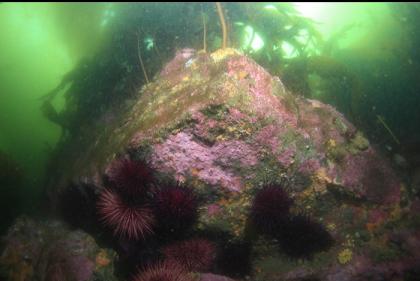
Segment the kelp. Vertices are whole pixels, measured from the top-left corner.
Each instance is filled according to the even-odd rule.
[[[261,51],[253,53],[248,49],[243,50],[276,75],[279,68],[287,61],[281,47],[284,41],[295,47],[299,57],[305,57],[309,54],[308,44],[316,45],[320,43],[321,39],[311,20],[301,17],[290,3],[272,4],[272,9],[261,3],[224,3],[218,7],[212,3],[167,3],[163,5],[159,3],[131,3],[114,6],[115,16],[110,23],[109,38],[93,58],[83,58],[75,68],[63,77],[61,83],[43,98],[42,110],[46,118],[62,127],[64,137],[74,137],[80,134],[82,127],[91,126],[112,107],[125,107],[125,100],[132,98],[140,86],[146,84],[180,48],[192,47],[198,50],[202,49],[211,52],[228,44],[235,48],[241,49],[240,34],[244,32],[242,27],[232,24],[239,21],[252,27],[264,40],[265,46]],[[51,103],[59,95],[64,95],[66,105],[60,110],[54,108]],[[298,39],[304,30],[307,35],[306,43]],[[208,44],[203,43],[202,36]],[[221,14],[222,20],[218,20]]]

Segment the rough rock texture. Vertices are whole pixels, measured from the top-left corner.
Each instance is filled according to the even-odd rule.
[[[42,281],[57,280],[67,280],[80,281],[99,280],[97,278],[107,278],[103,280],[114,280],[112,264],[114,255],[111,251],[99,248],[92,237],[85,233],[80,231],[70,231],[61,223],[57,221],[50,221],[40,222],[24,217],[20,217],[10,229],[6,237],[3,238],[4,247],[0,257],[0,271],[2,280],[17,281],[42,280]]]
[[[79,147],[55,164],[61,175],[54,177],[51,190],[52,198],[57,190],[63,189],[71,182],[92,184],[101,189],[105,185],[101,178],[109,172],[112,162],[128,153],[133,157],[145,157],[153,168],[176,180],[186,182],[206,199],[202,208],[199,228],[204,229],[210,227],[227,231],[238,239],[243,239],[250,204],[255,193],[266,182],[276,182],[284,186],[295,202],[292,213],[306,213],[324,225],[335,239],[334,247],[327,252],[319,254],[312,259],[296,263],[279,252],[276,244],[260,236],[254,244],[252,277],[256,280],[310,280],[375,280],[365,274],[376,274],[385,280],[391,276],[401,277],[416,264],[418,257],[409,247],[418,247],[419,237],[413,231],[417,216],[410,211],[410,200],[400,201],[406,191],[387,160],[383,158],[360,132],[332,107],[314,100],[297,97],[286,91],[280,79],[271,75],[249,58],[230,48],[210,54],[197,53],[192,50],[181,51],[152,82],[144,87],[130,109],[93,137],[93,141],[85,147]],[[395,233],[389,230],[390,225],[398,227]]]

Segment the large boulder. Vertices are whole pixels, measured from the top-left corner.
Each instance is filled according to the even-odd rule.
[[[391,234],[387,230],[390,224],[399,224],[411,202],[402,207],[400,202],[405,189],[388,162],[346,118],[332,107],[317,101],[296,96],[286,90],[280,79],[271,75],[251,59],[232,49],[225,49],[209,54],[188,49],[179,51],[154,80],[142,88],[136,100],[123,112],[110,112],[90,130],[89,140],[85,145],[69,147],[56,161],[55,166],[59,172],[51,180],[49,192],[54,202],[59,205],[58,194],[70,184],[95,186],[99,191],[104,188],[116,162],[122,158],[144,158],[153,169],[175,180],[186,183],[205,200],[201,206],[199,230],[218,229],[227,232],[237,240],[249,239],[246,232],[250,208],[255,193],[268,183],[276,183],[284,187],[294,202],[291,213],[308,215],[328,230],[335,242],[332,248],[298,264],[284,255],[275,242],[266,237],[253,238],[252,274],[256,280],[278,280],[279,276],[289,280],[333,276],[333,271],[344,276],[348,270],[353,274],[363,258],[370,261],[363,266],[374,265],[379,251],[392,246]],[[392,252],[384,258],[389,264],[405,251],[399,248],[388,251]],[[404,225],[404,232],[392,235],[409,235],[411,227]],[[400,268],[395,270],[401,275],[405,269]],[[346,280],[338,278],[327,277],[331,280]]]

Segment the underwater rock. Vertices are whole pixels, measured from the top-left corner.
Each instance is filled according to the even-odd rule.
[[[3,244],[2,251],[0,258],[0,276],[10,281],[33,280],[69,280],[80,281],[99,280],[94,278],[102,277],[106,280],[116,280],[113,276],[113,260],[115,255],[112,251],[99,248],[91,236],[81,231],[69,231],[65,225],[58,221],[38,221],[25,217],[19,217],[14,224],[10,228],[7,234],[2,240]]]
[[[202,232],[212,228],[227,233],[242,243],[254,243],[252,258],[252,275],[263,276],[260,280],[270,280],[264,272],[264,256],[277,257],[280,251],[279,264],[286,264],[289,270],[299,269],[299,265],[278,248],[275,242],[268,250],[260,245],[265,238],[259,237],[248,223],[253,196],[266,184],[274,183],[283,187],[294,202],[291,215],[308,215],[328,230],[335,242],[334,247],[320,254],[321,261],[304,260],[306,266],[317,265],[311,272],[315,280],[334,268],[344,269],[352,264],[351,254],[347,265],[337,262],[337,255],[347,249],[367,258],[376,245],[375,237],[386,235],[386,224],[402,219],[404,211],[399,207],[402,185],[387,159],[381,156],[363,135],[337,111],[332,106],[294,95],[287,91],[278,77],[274,77],[248,57],[232,49],[222,49],[211,54],[189,50],[181,51],[153,81],[142,88],[132,106],[104,128],[92,128],[89,143],[72,151],[70,146],[63,157],[56,157],[55,167],[61,172],[52,176],[49,188],[51,199],[56,202],[56,194],[71,182],[94,185],[100,190],[108,187],[104,179],[113,166],[124,158],[146,161],[161,179],[156,180],[156,185],[168,178],[188,185],[199,197],[202,202],[198,227]],[[383,219],[368,221],[371,210],[380,210]],[[280,272],[272,274],[276,279],[287,276],[287,270],[275,267]]]
[[[136,150],[143,143],[147,142],[151,151],[150,159],[155,169],[168,173],[180,181],[192,176],[204,184],[221,188],[227,191],[236,192],[243,190],[247,180],[241,170],[250,169],[256,171],[247,175],[254,178],[264,155],[275,158],[280,169],[304,174],[311,178],[322,172],[325,183],[330,183],[355,197],[379,203],[398,202],[400,183],[389,166],[374,150],[360,132],[332,107],[317,101],[297,97],[286,91],[280,79],[272,76],[251,59],[231,49],[217,51],[210,55],[191,51],[179,53],[153,82],[145,86],[131,110],[121,117],[122,121],[111,125],[83,150],[62,160],[74,167],[66,169],[67,179],[101,181],[99,174],[104,174],[104,169],[118,153],[123,153],[125,149]],[[54,184],[67,185],[65,179]]]

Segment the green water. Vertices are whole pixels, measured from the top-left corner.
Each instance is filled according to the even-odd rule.
[[[34,208],[34,197],[38,198],[42,187],[45,165],[49,152],[55,145],[61,133],[60,127],[44,118],[40,110],[41,102],[39,98],[44,95],[58,84],[64,74],[71,70],[79,59],[84,56],[91,56],[101,42],[106,31],[98,23],[109,4],[76,4],[28,3],[1,3],[0,8],[0,75],[0,150],[10,155],[23,169],[25,173],[25,186],[23,206],[30,209]],[[55,102],[58,107],[62,106],[62,100],[58,99]]]
[[[194,12],[186,11],[185,4],[173,4],[166,6],[162,4],[120,4],[98,3],[83,4],[69,3],[0,3],[0,150],[9,155],[24,170],[24,181],[21,199],[25,210],[37,208],[41,201],[46,162],[62,133],[60,126],[46,119],[40,109],[42,102],[40,98],[59,84],[63,76],[74,68],[81,58],[91,58],[108,46],[111,36],[115,35],[115,27],[130,30],[133,39],[137,30],[135,13],[145,13],[143,24],[140,28],[144,38],[142,45],[146,49],[157,43],[162,59],[154,61],[151,52],[144,54],[147,68],[155,73],[178,49],[188,47],[200,48],[202,44],[202,31],[194,29],[201,20],[200,11],[208,18],[215,15],[214,6],[195,4]],[[355,75],[362,98],[354,102],[358,108],[356,115],[348,117],[363,124],[371,124],[364,129],[382,145],[395,145],[390,134],[376,119],[376,115],[384,116],[386,123],[399,140],[417,139],[416,125],[419,119],[417,78],[414,73],[420,63],[413,48],[417,48],[415,35],[409,32],[418,24],[403,14],[399,16],[394,4],[385,3],[296,3],[293,8],[304,17],[311,19],[310,24],[314,34],[324,43],[308,47],[307,54],[322,54],[322,48],[330,48],[324,53]],[[282,61],[276,65],[272,57],[268,62],[262,54],[265,49],[258,45],[267,46],[271,30],[259,30],[260,42],[250,42],[251,39],[235,40],[233,47],[244,49],[271,72],[281,77],[282,70],[278,71]],[[322,69],[308,78],[311,97],[331,103],[346,112],[345,106],[326,92],[317,90],[324,84],[327,77],[320,75]],[[241,17],[241,4],[230,4],[228,11],[232,37],[246,38],[246,19]],[[274,4],[260,4],[256,13],[260,19],[269,20],[273,23],[285,7]],[[217,21],[211,21],[215,26],[209,26],[208,48],[218,49],[221,43],[221,34]],[[299,54],[287,42],[276,47],[283,49],[283,59],[295,59]],[[58,111],[66,107],[63,95],[59,94],[52,102]],[[188,27],[188,20],[184,18],[187,12],[197,15]],[[164,41],[164,34],[174,37],[174,41]],[[134,44],[128,39],[120,44]],[[186,29],[174,29],[185,24]],[[305,31],[300,39],[305,40]]]

